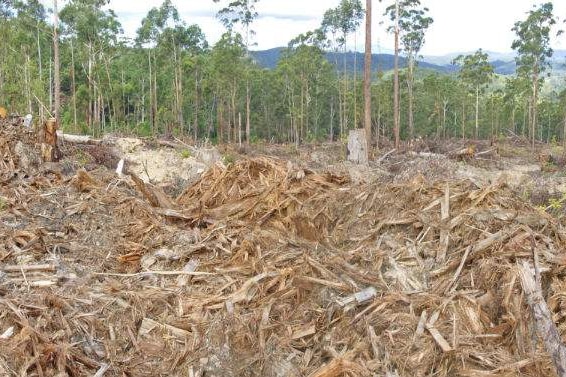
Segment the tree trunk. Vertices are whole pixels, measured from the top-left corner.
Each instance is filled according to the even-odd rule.
[[[400,144],[400,128],[399,105],[399,41],[399,4],[397,0],[395,2],[396,9],[395,22],[395,41],[394,64],[394,107],[394,120],[395,148],[399,150]]]
[[[178,71],[178,86],[179,108],[179,121],[181,130],[184,134],[184,119],[183,106],[184,102],[183,87],[183,80],[182,57],[182,53],[180,53],[179,61],[177,69]]]
[[[28,54],[26,54],[26,61],[24,65],[24,69],[25,89],[28,108],[28,114],[32,114],[33,111],[32,106],[31,83],[30,72],[30,59]]]
[[[365,45],[364,75],[364,126],[366,135],[368,159],[371,154],[372,137],[371,122],[371,65],[372,61],[371,48],[371,35],[372,27],[371,29],[372,15],[372,0],[366,0],[366,22]]]
[[[232,91],[231,101],[232,113],[232,119],[231,117],[232,125],[232,130],[231,134],[232,134],[230,142],[234,142],[235,143],[237,139],[236,131],[237,123],[236,106],[236,102],[237,84],[235,79],[234,79]]]
[[[330,104],[330,124],[329,141],[332,142],[333,142],[334,124],[334,98],[332,98]]]
[[[88,45],[88,72],[87,76],[88,86],[88,97],[89,95],[88,101],[87,120],[88,126],[90,130],[94,136],[94,122],[93,118],[94,116],[93,112],[94,108],[93,97],[94,97],[93,92],[94,91],[93,86],[92,72],[93,68],[92,57],[92,47],[90,43]]]
[[[413,79],[414,59],[411,55],[409,58],[408,81],[407,80],[408,86],[408,102],[409,108],[408,112],[409,134],[409,140],[411,144],[414,137],[414,118],[413,109],[414,105],[413,92]]]
[[[465,101],[463,101],[462,104],[462,138],[464,141],[465,137]]]
[[[38,62],[39,74],[40,88],[41,96],[43,99],[44,92],[43,71],[42,56],[40,40],[40,31],[39,27],[40,25],[38,21],[37,28],[37,40]],[[40,120],[40,124],[44,123],[44,118],[43,107],[40,103],[39,108]],[[0,88],[2,85],[2,83],[0,79]]]
[[[194,116],[194,126],[193,124],[194,139],[195,143],[198,139],[199,115],[199,87],[198,72],[198,68],[199,67],[195,68],[195,95]]]
[[[51,112],[53,108],[53,50],[51,47],[50,51],[49,68],[49,108]]]
[[[250,86],[249,77],[247,78],[246,87],[246,144],[250,145],[251,137],[251,132],[250,113],[250,105],[251,99]]]
[[[77,115],[77,110],[76,91],[75,70],[74,51],[74,47],[71,38],[70,42],[71,50],[71,76],[72,84],[71,82],[72,87],[73,107],[73,117],[74,121],[73,126],[74,132],[78,132]]]
[[[513,105],[511,117],[511,120],[512,124],[510,128],[515,133],[517,132],[516,127],[515,121],[515,117],[516,109],[514,105]]]
[[[347,72],[347,65],[346,61],[347,55],[346,41],[347,35],[344,35],[343,61],[343,82],[344,86],[343,91],[343,109],[342,113],[343,119],[343,132],[341,136],[343,138],[345,133],[348,129],[348,125],[347,104],[347,95],[349,87]]]
[[[479,86],[477,86],[476,89],[476,98],[475,117],[475,137],[476,141],[478,139],[479,131]]]
[[[238,115],[238,141],[240,148],[242,145],[242,129],[241,112],[239,112]]]
[[[535,64],[533,76],[533,86],[532,105],[531,103],[532,109],[532,115],[531,126],[532,138],[531,142],[533,149],[535,146],[536,131],[537,115],[538,90],[538,66],[539,65]]]
[[[61,124],[60,123],[60,111],[61,101],[60,62],[59,44],[58,27],[59,20],[58,19],[58,13],[57,0],[53,0],[53,13],[54,17],[53,34],[54,60],[54,104],[53,113],[56,119],[57,125]]]
[[[151,135],[154,135],[156,131],[156,116],[157,118],[156,109],[156,98],[155,100],[156,90],[155,88],[156,84],[156,80],[154,75],[151,54],[151,50],[152,49],[148,48],[148,56],[149,78],[149,106],[150,110],[149,114],[150,118],[150,131]]]
[[[443,109],[442,128],[442,135],[445,140],[446,138],[446,115],[447,111],[448,101],[444,100],[446,101],[443,101]]]
[[[152,134],[156,134],[159,130],[159,126],[157,122],[158,118],[157,119],[158,113],[158,109],[157,88],[157,73],[156,66],[154,65],[153,74],[153,94],[152,96],[153,100],[152,111],[153,123],[153,127]],[[155,53],[153,58],[154,62],[153,64],[155,64]]]
[[[357,37],[355,32],[354,34],[354,62],[353,83],[353,99],[354,119],[353,128],[356,129],[358,128],[357,117],[357,62]]]

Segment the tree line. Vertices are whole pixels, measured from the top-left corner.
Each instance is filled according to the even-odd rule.
[[[346,68],[346,53],[353,34],[362,26],[370,0],[363,6],[360,0],[344,0],[324,13],[320,27],[291,39],[274,70],[262,68],[253,60],[253,25],[258,16],[256,5],[259,0],[212,0],[225,4],[217,15],[226,30],[218,42],[211,45],[198,25],[186,23],[170,0],[150,10],[143,19],[133,40],[125,37],[121,25],[108,0],[70,0],[54,14],[37,0],[0,0],[0,38],[4,42],[0,57],[0,105],[13,112],[38,114],[42,118],[58,114],[65,131],[98,135],[109,132],[142,135],[176,135],[219,142],[251,142],[258,140],[300,143],[344,138],[349,129],[364,127],[364,119],[370,120],[372,139],[410,140],[416,137],[456,138],[492,138],[511,133],[543,141],[566,140],[566,90],[541,96],[541,89],[547,77],[552,53],[550,42],[561,33],[552,33],[558,21],[551,2],[535,6],[527,12],[525,18],[510,26],[517,37],[511,47],[516,51],[517,74],[506,77],[495,75],[487,54],[481,50],[454,60],[460,69],[453,75],[419,69],[417,61],[429,27],[434,21],[420,0],[397,0],[387,7],[383,19],[395,42],[396,69],[391,72],[370,72],[371,85],[364,86],[364,75]],[[371,109],[364,113],[364,90],[371,94]],[[327,52],[342,52],[343,60],[328,61]],[[408,60],[407,68],[400,69],[397,62],[400,54]]]

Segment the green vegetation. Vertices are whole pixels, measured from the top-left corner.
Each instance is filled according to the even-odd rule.
[[[272,70],[261,68],[247,51],[253,44],[253,22],[258,17],[255,7],[258,1],[218,1],[226,4],[218,16],[226,28],[225,34],[211,47],[199,26],[185,23],[170,0],[150,10],[140,25],[135,40],[126,39],[108,0],[69,0],[60,11],[62,113],[64,130],[98,135],[107,132],[144,135],[173,134],[221,142],[232,142],[262,140],[299,143],[308,141],[341,140],[349,129],[363,127],[362,82],[355,69],[344,69],[345,63],[346,42],[360,26],[364,11],[360,0],[342,0],[337,7],[327,11],[319,28],[293,39]],[[446,74],[418,68],[416,58],[424,42],[425,32],[433,20],[417,0],[404,0],[400,3],[399,26],[402,58],[409,64],[399,72],[400,137],[465,137],[491,138],[511,133],[537,140],[563,142],[566,123],[566,91],[540,91],[548,70],[551,39],[557,37],[549,31],[555,20],[551,2],[531,9],[524,20],[510,26],[517,34],[513,47],[517,51],[518,74],[514,76],[496,76],[483,51],[457,59],[461,69],[458,74]],[[4,47],[0,56],[0,105],[16,112],[30,112],[45,117],[52,108],[52,27],[46,10],[38,0],[0,2],[0,39]],[[393,74],[374,71],[371,115],[374,135],[392,139],[394,124]]]
[[[190,150],[186,149],[183,149],[180,153],[181,157],[184,159],[190,158],[191,157],[191,153]]]
[[[222,160],[225,165],[229,165],[234,163],[235,162],[235,158],[234,156],[230,154],[227,154],[223,156]]]

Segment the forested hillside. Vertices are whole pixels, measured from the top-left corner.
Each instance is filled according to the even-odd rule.
[[[326,59],[339,71],[344,71],[343,61],[346,60],[346,71],[352,75],[356,69],[359,72],[363,71],[364,61],[364,54],[359,52],[355,53],[350,51],[345,53],[337,52],[327,52],[325,55]],[[282,55],[288,49],[284,48],[275,48],[270,50],[258,51],[252,51],[251,55],[253,59],[260,67],[272,69],[276,68]],[[394,55],[390,54],[372,54],[372,63],[371,68],[373,72],[378,73],[392,70],[394,67]],[[424,69],[434,71],[440,73],[453,73],[457,71],[457,67],[449,63],[442,65],[434,64],[423,61],[419,61],[418,66]],[[400,57],[400,67],[406,68],[408,64],[406,57]]]
[[[104,0],[71,0],[59,9],[61,104],[60,116],[65,131],[98,134],[106,132],[191,135],[195,139],[229,142],[260,139],[283,141],[335,140],[345,135],[347,130],[362,127],[363,111],[362,84],[363,55],[346,52],[347,41],[362,23],[363,10],[359,1],[343,0],[338,8],[328,10],[319,29],[299,36],[291,41],[288,48],[249,54],[251,30],[257,13],[251,12],[246,19],[233,16],[245,11],[248,2],[233,2],[236,7],[218,15],[225,26],[225,33],[218,42],[210,45],[199,26],[185,22],[170,0],[149,11],[140,25],[135,40],[125,38],[118,18]],[[529,135],[541,140],[561,139],[565,125],[566,91],[548,89],[540,96],[533,96],[533,58],[545,57],[536,68],[535,95],[541,90],[552,62],[556,71],[550,82],[558,89],[564,79],[556,74],[561,57],[550,60],[553,51],[546,44],[541,51],[528,51],[530,35],[523,30],[527,19],[515,25],[517,40],[513,47],[517,53],[516,62],[497,60],[491,62],[492,70],[476,69],[490,60],[480,51],[455,60],[459,66],[421,62],[400,40],[400,138],[407,138],[414,127],[414,136],[487,138],[511,132],[518,135]],[[45,118],[54,108],[55,77],[52,16],[38,0],[13,1],[3,0],[0,4],[0,38],[3,48],[0,58],[0,104],[11,112],[39,114]],[[394,76],[388,72],[394,66],[392,54],[373,55],[371,92],[373,100],[371,119],[374,135],[392,138],[394,123]],[[553,9],[541,8],[530,11],[554,21]],[[401,26],[409,30],[413,21],[408,18]],[[383,15],[385,27],[391,24],[388,16]],[[357,12],[340,12],[355,7]],[[551,34],[544,38],[565,38]],[[414,73],[410,63],[417,62]]]

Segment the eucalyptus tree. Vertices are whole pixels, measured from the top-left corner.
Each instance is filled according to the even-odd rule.
[[[200,126],[199,115],[201,111],[201,98],[203,74],[203,68],[206,63],[206,54],[209,48],[205,35],[198,25],[194,24],[179,30],[179,34],[176,40],[181,48],[182,62],[182,67],[180,73],[185,72],[191,73],[191,77],[187,77],[192,89],[192,118],[193,136],[196,141],[198,139]]]
[[[474,137],[477,139],[479,135],[479,113],[480,95],[493,80],[494,71],[493,67],[490,63],[488,54],[479,49],[473,54],[465,56],[461,55],[454,59],[453,63],[460,66],[460,70],[458,74],[461,80],[467,85],[470,90],[475,92],[475,126]]]
[[[183,91],[182,87],[183,75],[180,54],[181,47],[180,42],[184,37],[185,28],[177,9],[170,0],[164,0],[160,7],[151,8],[139,27],[136,40],[138,46],[147,46],[148,58],[150,115],[152,132],[156,132],[158,128],[158,122],[165,123],[167,134],[172,131],[172,122],[182,128],[184,123],[183,112]],[[158,98],[164,98],[162,116],[157,120],[157,115],[161,109],[158,103]],[[168,74],[167,70],[157,68],[167,66],[171,59],[173,55],[172,66],[167,67],[174,71],[172,76]],[[162,90],[158,93],[158,75],[163,85],[159,85]],[[172,91],[167,89],[171,83]],[[173,97],[167,102],[167,96]],[[172,102],[172,109],[167,105]]]
[[[292,139],[297,145],[307,139],[314,139],[321,136],[328,131],[320,125],[326,123],[326,109],[328,108],[333,88],[330,84],[334,79],[333,68],[326,58],[323,48],[326,44],[326,39],[321,29],[300,35],[292,40],[279,63],[276,70],[283,77],[282,84],[284,85],[285,101],[287,105],[287,113],[292,133]]]
[[[212,48],[210,62],[207,67],[207,74],[210,78],[212,89],[214,93],[216,105],[218,129],[217,130],[217,139],[221,142],[225,141],[232,142],[238,141],[240,137],[239,120],[239,104],[237,100],[240,89],[240,83],[238,80],[244,73],[246,69],[245,64],[245,45],[243,40],[241,34],[230,32],[225,32],[220,39]]]
[[[358,29],[365,14],[362,4],[360,0],[341,0],[337,7],[327,10],[323,17],[321,28],[326,35],[330,35],[337,49],[341,47],[343,54],[343,70],[342,74],[343,84],[340,107],[340,133],[341,137],[349,127],[348,122],[348,115],[347,94],[349,90],[348,75],[346,62],[347,54],[347,43],[348,37]]]
[[[54,102],[53,113],[56,118],[56,124],[60,124],[61,96],[60,62],[59,39],[59,14],[57,0],[53,0],[53,53],[54,75]]]
[[[364,125],[367,141],[367,145],[366,149],[368,156],[367,160],[369,160],[371,154],[372,138],[371,115],[371,70],[372,56],[371,52],[372,50],[371,46],[372,24],[372,0],[366,0],[365,33],[365,45],[364,68]]]
[[[42,50],[51,46],[52,41],[51,32],[46,22],[46,8],[37,0],[30,0],[26,1],[17,1],[13,3],[13,8],[15,16],[12,20],[12,30],[9,37],[11,41],[5,40],[6,44],[6,50],[13,50],[14,54],[18,57],[17,65],[14,65],[17,74],[12,74],[11,77],[17,84],[20,88],[20,92],[24,94],[27,106],[27,111],[32,114],[35,102],[34,95],[41,99],[45,103],[46,97],[44,91],[42,68],[43,66],[42,57],[43,59]],[[40,114],[43,108],[39,105]],[[17,45],[18,49],[13,48]]]
[[[513,76],[506,79],[504,91],[504,101],[510,112],[508,122],[510,130],[514,133],[525,135],[525,132],[528,132],[530,117],[530,80],[527,78],[519,76]],[[523,116],[520,131],[517,126],[519,122],[518,113]]]
[[[386,12],[389,16],[390,20],[394,22],[394,33],[396,25],[404,53],[407,58],[408,67],[407,78],[408,100],[408,112],[409,140],[412,140],[414,136],[414,99],[413,89],[414,85],[414,70],[417,63],[417,57],[425,42],[425,33],[433,22],[432,18],[428,16],[429,9],[421,6],[420,0],[400,0],[386,9]]]
[[[106,0],[70,0],[60,12],[60,18],[63,25],[63,35],[73,46],[77,46],[78,58],[87,62],[81,64],[82,69],[81,80],[87,81],[78,85],[76,89],[79,93],[78,97],[81,101],[86,99],[86,122],[90,132],[104,132],[106,119],[109,119],[112,126],[116,113],[116,108],[112,109],[114,93],[112,81],[110,77],[110,60],[118,41],[118,37],[123,31],[115,13],[111,10],[102,9],[110,2]]]
[[[394,24],[387,29],[394,34],[394,62],[393,85],[393,129],[395,141],[395,148],[398,149],[400,145],[400,104],[399,81],[399,48],[400,26],[400,5],[399,0],[395,0],[394,4],[386,9],[385,16],[389,13]]]
[[[553,54],[553,50],[550,45],[552,27],[557,23],[557,19],[553,13],[553,2],[547,2],[534,7],[528,12],[525,20],[516,22],[512,29],[515,33],[516,37],[511,46],[517,53],[516,64],[517,62],[517,72],[519,76],[530,78],[531,84],[530,106],[531,108],[529,120],[531,141],[533,148],[536,136],[537,114],[538,98],[541,86],[544,80],[544,74],[550,64],[549,60]]]
[[[255,6],[260,0],[231,0],[227,5],[218,12],[217,16],[226,28],[229,31],[233,31],[235,26],[239,24],[243,27],[245,44],[246,57],[249,57],[250,37],[256,33],[251,29],[251,25],[258,16]],[[251,99],[249,69],[245,69],[246,87],[246,142],[249,144],[251,137],[251,130],[250,107]],[[220,2],[222,0],[212,0],[216,3]]]
[[[434,72],[425,76],[422,81],[422,93],[420,97],[416,95],[416,99],[420,106],[419,110],[425,114],[426,119],[435,123],[435,134],[437,138],[446,137],[449,130],[448,119],[450,114],[453,115],[456,108],[459,95],[458,90],[458,86],[455,79],[451,76]],[[456,127],[451,127],[453,135]],[[455,126],[454,122],[452,122],[452,126]]]

